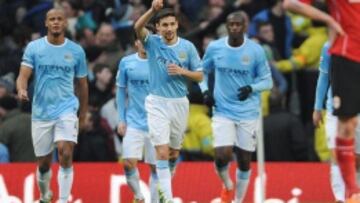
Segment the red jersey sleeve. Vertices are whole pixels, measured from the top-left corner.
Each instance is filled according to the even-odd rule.
[[[301,2],[306,4],[310,4],[314,1],[312,0],[298,0]]]

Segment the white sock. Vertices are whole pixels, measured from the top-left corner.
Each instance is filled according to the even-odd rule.
[[[157,191],[158,187],[158,182],[159,184],[158,178],[156,173],[151,173],[150,178],[150,179],[149,183],[150,187],[151,203],[157,203],[159,202],[158,189]]]
[[[59,203],[67,203],[71,192],[73,180],[74,173],[73,172],[73,167],[66,168],[60,167],[58,172],[58,176],[59,194]]]
[[[345,202],[345,185],[342,177],[341,172],[338,165],[334,164],[331,164],[330,169],[330,173],[331,187],[336,200]]]
[[[160,192],[162,192],[166,199],[167,200],[171,200],[171,202],[173,198],[172,194],[171,179],[171,175],[169,167],[169,163],[168,160],[157,160],[156,166],[156,170],[158,177]],[[158,197],[161,198],[161,195]]]
[[[238,203],[242,203],[243,200],[246,194],[247,188],[249,183],[250,173],[251,175],[251,170],[247,171],[242,171],[238,169],[236,171],[236,198],[235,202]]]
[[[37,168],[36,173],[37,180],[39,189],[40,191],[40,195],[42,200],[48,200],[46,199],[51,198],[47,196],[50,195],[50,182],[52,174],[52,173],[51,169],[44,173],[40,173],[39,168]]]
[[[215,163],[215,167],[218,175],[222,181],[226,189],[229,190],[233,189],[233,183],[229,175],[229,164],[227,164],[227,165],[223,167],[218,167]]]
[[[139,177],[139,173],[137,167],[135,170],[135,168],[128,171],[125,171],[126,178],[128,186],[130,187],[134,194],[135,198],[135,199],[139,200],[144,199],[144,197],[140,189]]]

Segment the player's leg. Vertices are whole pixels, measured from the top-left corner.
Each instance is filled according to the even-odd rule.
[[[145,151],[144,155],[145,157],[144,159],[145,163],[149,164],[151,172],[149,183],[150,187],[151,201],[151,203],[157,203],[159,202],[158,191],[157,192],[158,184],[158,177],[156,171],[156,154],[155,149],[151,142],[149,137],[148,134],[147,134],[145,138],[145,145],[144,149]]]
[[[61,117],[56,121],[55,128],[55,137],[54,141],[57,146],[59,158],[59,163],[60,167],[59,167],[57,179],[58,179],[59,193],[59,203],[67,203],[71,192],[73,181],[73,177],[74,175],[72,163],[73,161],[73,153],[74,147],[77,142],[78,132],[78,118],[73,114],[69,114]]]
[[[169,165],[172,176],[173,177],[175,173],[176,166],[180,152],[181,147],[184,139],[186,128],[187,130],[187,124],[189,113],[189,102],[188,100],[185,96],[184,98],[176,99],[172,101],[171,102],[172,109],[170,111],[171,120],[170,127],[170,144]]]
[[[360,81],[357,79],[360,74],[360,64],[343,57],[333,55],[331,58],[331,78],[333,94],[333,99],[334,115],[338,116],[338,125],[336,143],[336,154],[339,166],[346,186],[346,190],[349,191],[349,195],[357,193],[359,189],[356,183],[355,154],[354,145],[355,131],[357,120],[356,116],[360,111],[359,102],[360,104]]]
[[[236,184],[235,203],[241,203],[245,197],[249,182],[251,173],[251,169],[250,166],[252,154],[256,148],[256,135],[258,127],[259,119],[254,119],[256,120],[251,120],[241,121],[237,123],[236,128],[236,145],[234,148],[238,166],[236,172]]]
[[[356,127],[355,142],[356,161],[356,176],[357,184],[360,185],[360,115],[358,115],[357,118],[358,118],[358,122]]]
[[[223,184],[223,189],[221,193],[221,202],[230,202],[233,200],[234,186],[229,174],[229,168],[230,164],[229,163],[232,159],[233,151],[233,147],[235,143],[236,130],[235,126],[235,122],[229,119],[222,117],[218,117],[216,116],[212,118],[212,126],[214,137],[215,159],[214,158],[216,172]]]
[[[169,167],[169,153],[170,131],[170,120],[167,114],[167,108],[166,98],[160,98],[150,95],[145,99],[145,108],[147,112],[147,116],[148,122],[149,132],[151,143],[155,146],[156,152],[156,172],[158,177],[159,185],[159,198],[169,200],[173,199],[171,183],[171,175]]]
[[[54,133],[54,126],[55,122],[51,121],[46,122],[40,121],[32,121],[32,138],[34,146],[34,151],[37,158],[37,162],[38,166],[36,172],[36,178],[40,193],[40,202],[50,202],[52,198],[52,193],[50,187],[50,182],[52,174],[51,167],[53,147]]]
[[[337,131],[337,117],[331,114],[333,113],[327,111],[326,115],[325,128],[327,139],[327,145],[331,153],[330,156],[330,180],[332,191],[337,202],[345,202],[345,185],[341,174],[340,169],[337,163],[335,148],[335,142]]]
[[[137,166],[137,162],[142,159],[144,144],[145,134],[147,133],[128,127],[124,138],[123,139],[123,157],[124,161],[123,164],[127,182],[128,185],[131,189],[134,194],[135,200],[136,201],[140,202],[144,200],[144,197],[140,189],[140,182],[139,172]]]

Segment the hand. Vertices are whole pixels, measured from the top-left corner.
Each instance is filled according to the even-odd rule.
[[[163,1],[164,0],[153,0],[152,4],[152,8],[154,11],[158,11],[162,9],[164,4]]]
[[[171,75],[182,75],[184,73],[185,69],[184,69],[179,66],[175,64],[169,64],[168,67],[168,74]]]
[[[118,134],[123,137],[124,136],[125,136],[127,125],[126,127],[126,123],[122,122],[121,121],[118,125],[117,130]]]
[[[22,89],[18,90],[18,94],[16,95],[18,95],[18,99],[21,101],[29,101],[29,99],[28,95],[27,90],[20,90]]]
[[[248,86],[240,87],[238,90],[239,94],[238,92],[238,98],[240,101],[244,101],[245,100],[249,97],[250,93],[252,93],[252,89],[250,85],[246,85]]]
[[[215,101],[211,93],[207,90],[203,93],[203,103],[209,107],[209,108],[213,108],[211,107],[215,106]]]
[[[312,117],[313,119],[313,123],[315,127],[319,127],[322,122],[323,124],[323,117],[321,111],[314,110],[313,113]]]

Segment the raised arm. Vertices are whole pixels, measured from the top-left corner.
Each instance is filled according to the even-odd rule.
[[[32,68],[30,68],[24,65],[21,65],[20,70],[19,76],[18,77],[16,81],[17,91],[18,95],[18,99],[19,99],[22,101],[29,101],[29,99],[27,91],[29,78],[31,77],[32,72]]]
[[[145,27],[150,20],[155,14],[158,11],[163,8],[163,0],[153,0],[151,8],[142,15],[136,22],[134,26],[134,29],[138,37],[143,42],[148,34],[148,30]]]
[[[338,34],[342,35],[346,34],[342,28],[339,23],[336,22],[335,19],[326,13],[319,10],[318,9],[306,4],[301,2],[297,0],[284,0],[283,4],[285,8],[286,9],[299,14],[303,15],[312,19],[324,22],[332,29],[336,31]]]

